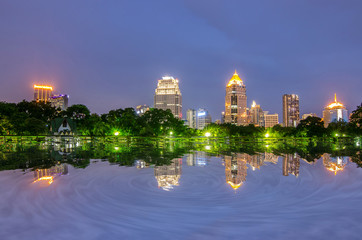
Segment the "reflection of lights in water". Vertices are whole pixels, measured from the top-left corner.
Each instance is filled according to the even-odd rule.
[[[330,154],[325,153],[322,157],[323,157],[323,163],[325,167],[328,171],[334,172],[335,175],[339,172],[343,171],[348,161],[348,157],[339,156],[337,157],[331,157]]]
[[[270,145],[266,145],[267,149],[269,146]]]
[[[211,146],[207,145],[205,147],[206,150],[210,150],[211,148]]]
[[[49,185],[53,183],[53,176],[44,176],[46,177],[42,177],[36,180],[35,179],[33,183],[40,181],[47,180]]]
[[[230,181],[226,182],[235,190],[239,188],[242,184],[242,182],[238,184],[236,184]]]

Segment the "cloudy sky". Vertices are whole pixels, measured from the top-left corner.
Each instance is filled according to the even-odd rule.
[[[254,99],[265,110],[282,114],[282,94],[295,93],[300,96],[301,113],[315,112],[320,116],[324,106],[333,100],[334,93],[352,111],[362,100],[362,0],[249,0],[187,0],[183,1],[131,0],[127,1],[73,0],[52,1],[46,0],[1,0],[0,7],[0,101],[15,102],[32,99],[33,83],[52,84],[56,93],[69,94],[71,104],[86,104],[92,112],[103,113],[112,109],[130,107],[142,104],[153,106],[153,95],[158,79],[167,74],[179,78],[183,100],[184,116],[187,109],[203,107],[209,110],[214,120],[220,119],[220,113],[224,108],[225,86],[236,68],[247,87],[248,107]]]

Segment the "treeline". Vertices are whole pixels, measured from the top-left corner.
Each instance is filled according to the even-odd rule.
[[[243,126],[237,126],[230,124],[210,124],[203,130],[197,130],[186,127],[183,121],[174,117],[170,110],[151,109],[141,116],[137,115],[133,108],[112,110],[105,114],[91,114],[88,108],[84,105],[79,104],[70,106],[66,111],[62,111],[51,106],[50,104],[42,102],[31,102],[23,101],[18,103],[12,103],[0,102],[0,135],[49,135],[50,120],[61,117],[67,117],[71,119],[76,123],[78,135],[97,136],[109,136],[113,135],[122,136],[132,136],[155,137],[164,136],[181,137],[204,136],[207,132],[212,137],[239,137],[262,138],[303,137],[348,137],[361,136],[362,132],[361,128],[362,122],[362,104],[353,111],[351,117],[351,122],[336,122],[330,123],[326,129],[321,118],[315,117],[309,117],[305,120],[301,120],[299,125],[295,128],[291,127],[284,127],[277,125],[272,128],[257,127],[253,125]]]

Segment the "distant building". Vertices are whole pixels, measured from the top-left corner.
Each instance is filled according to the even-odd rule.
[[[196,129],[197,128],[196,111],[197,110],[192,109],[188,109],[186,115],[187,119],[187,123],[188,127]]]
[[[43,102],[47,102],[48,100],[52,95],[53,87],[49,86],[41,85],[36,85],[35,83],[34,88],[34,101],[38,102],[43,101]]]
[[[59,108],[63,111],[64,111],[68,108],[68,104],[69,96],[67,95],[55,95],[51,97],[48,100],[52,106],[58,109]]]
[[[243,82],[238,75],[236,71],[232,77],[229,81],[226,87],[225,104],[225,123],[231,123],[237,125],[247,125],[247,112],[246,114],[247,103],[246,88]]]
[[[221,115],[221,122],[222,124],[225,123],[225,112],[222,112]]]
[[[207,110],[200,108],[197,112],[197,129],[203,130],[202,129],[206,126],[212,122],[212,120],[211,116]]]
[[[303,114],[302,117],[303,120],[309,117],[318,117],[317,114],[313,113],[309,113],[307,114]]]
[[[158,84],[156,90],[155,89],[154,102],[154,108],[162,109],[165,110],[170,109],[174,116],[181,119],[182,117],[182,98],[181,93],[179,87],[179,81],[171,76],[164,76],[166,77],[162,77],[162,79],[158,80]]]
[[[348,111],[343,104],[337,101],[337,98],[335,93],[335,97],[334,102],[333,102],[327,106],[326,107],[323,112],[323,116],[324,126],[327,127],[328,127],[329,123],[336,121],[343,121],[348,122],[349,117],[348,116]]]
[[[51,121],[50,132],[55,135],[74,135],[76,131],[76,124],[71,119],[67,118],[57,118]]]
[[[299,123],[300,119],[299,100],[299,96],[295,94],[284,94],[283,97],[283,123],[284,127],[296,127]]]
[[[255,125],[256,126],[264,126],[265,124],[264,117],[264,113],[260,106],[255,103],[255,101],[253,101],[253,103],[250,109],[249,113],[250,119],[250,123]]]
[[[137,115],[141,116],[150,109],[150,107],[146,105],[139,105],[136,107],[136,111]]]
[[[278,115],[277,113],[273,114],[268,114],[267,110],[265,113],[264,111],[264,116],[265,126],[264,124],[265,128],[267,128],[272,127],[278,124],[279,124]]]
[[[216,119],[214,123],[217,124],[221,124],[222,123],[220,119],[217,119],[217,121]]]

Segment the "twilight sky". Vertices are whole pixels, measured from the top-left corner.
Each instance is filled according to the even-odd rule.
[[[248,107],[254,99],[263,109],[271,112],[282,113],[282,94],[295,93],[300,96],[301,114],[315,112],[320,116],[325,105],[332,101],[335,91],[339,100],[346,105],[349,111],[353,110],[362,102],[362,0],[254,0],[250,1],[230,0],[190,0],[180,1],[134,0],[130,1],[70,0],[55,1],[43,0],[0,0],[0,101],[17,102],[23,99],[32,100],[33,83],[52,84],[55,88],[55,93],[70,94],[70,104],[86,104],[92,112],[103,113],[112,109],[130,107],[142,104],[153,106],[153,95],[159,78],[166,74],[179,78],[183,99],[183,114],[189,108],[205,108],[209,110],[214,120],[220,119],[220,112],[224,110],[225,86],[236,68],[247,86]]]

